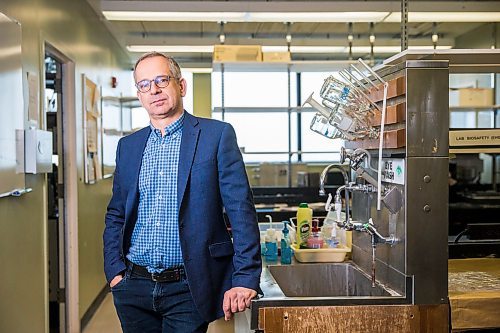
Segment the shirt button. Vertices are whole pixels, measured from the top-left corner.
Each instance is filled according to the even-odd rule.
[[[162,195],[158,195],[158,199],[162,199]]]
[[[160,171],[159,174],[161,176],[163,176],[164,172],[163,174],[163,171]]]
[[[157,225],[155,226],[158,226],[159,228],[160,224],[159,222],[155,224]]]

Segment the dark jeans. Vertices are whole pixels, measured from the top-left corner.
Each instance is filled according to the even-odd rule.
[[[115,305],[121,324],[124,333],[145,333],[149,332],[162,333],[177,333],[206,332],[209,324],[202,319],[194,304],[185,275],[179,282],[155,282],[147,278],[131,274],[128,268],[123,279],[111,289]]]

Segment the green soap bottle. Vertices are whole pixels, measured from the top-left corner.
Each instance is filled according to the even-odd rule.
[[[312,209],[308,207],[308,203],[301,203],[297,211],[297,233],[296,240],[298,248],[307,248],[307,240],[311,234],[312,220]]]

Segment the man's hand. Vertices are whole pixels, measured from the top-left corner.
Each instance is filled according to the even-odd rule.
[[[123,278],[123,276],[122,275],[118,275],[116,276],[111,280],[110,284],[109,284],[111,288],[112,288],[120,282]]]
[[[254,290],[242,287],[234,287],[229,290],[225,292],[224,296],[223,305],[223,309],[225,316],[225,320],[227,321],[231,319],[234,313],[241,312],[250,307],[251,301],[258,293]]]

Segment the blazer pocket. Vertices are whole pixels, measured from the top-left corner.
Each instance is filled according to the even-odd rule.
[[[215,258],[219,257],[232,256],[234,253],[233,243],[230,241],[226,241],[228,242],[222,242],[209,245],[209,250],[211,257]]]

